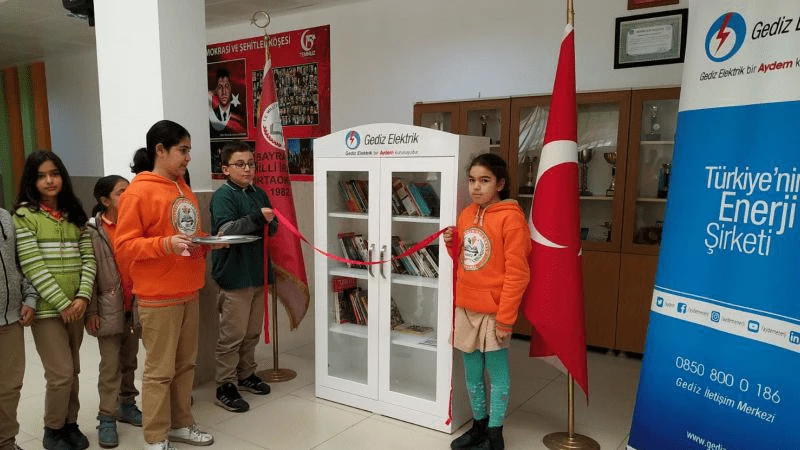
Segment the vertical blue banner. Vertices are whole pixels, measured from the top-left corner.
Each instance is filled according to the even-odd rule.
[[[695,449],[719,450],[800,449],[800,299],[798,293],[800,246],[800,62],[800,3],[795,0],[753,1],[694,0],[690,3],[688,36],[672,176],[646,346],[628,450]]]

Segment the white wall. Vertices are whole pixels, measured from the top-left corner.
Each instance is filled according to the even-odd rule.
[[[331,24],[332,131],[373,121],[411,123],[413,104],[418,101],[449,100],[482,97],[501,97],[550,92],[552,86],[558,50],[566,19],[566,1],[552,0],[371,0],[275,17],[270,28],[271,33],[326,24]],[[680,84],[682,64],[618,70],[613,69],[615,17],[639,13],[626,10],[625,0],[577,0],[575,17],[577,86],[579,90],[602,90]],[[241,24],[208,30],[208,43],[214,43],[258,35],[258,30],[243,17]],[[651,12],[683,6],[688,2],[683,0],[681,5],[643,10]]]
[[[103,171],[102,145],[98,85],[97,59],[94,51],[87,51],[80,53],[62,55],[45,59],[45,66],[48,96],[48,104],[52,146],[53,151],[60,156],[71,176],[101,176]]]

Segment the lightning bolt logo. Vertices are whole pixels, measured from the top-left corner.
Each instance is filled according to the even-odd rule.
[[[351,131],[349,135],[349,143],[352,145],[355,141],[355,132],[353,131]]]
[[[352,150],[356,149],[360,144],[360,137],[357,131],[353,130],[346,133],[345,142],[346,147]]]
[[[719,44],[715,52],[717,54],[727,39],[731,32],[727,30],[728,24],[733,14],[729,12],[727,13],[721,26],[719,30],[716,38],[719,40]]]

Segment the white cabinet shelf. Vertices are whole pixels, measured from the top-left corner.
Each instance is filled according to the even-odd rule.
[[[346,258],[385,262],[371,265],[370,269],[346,267],[342,262],[315,255],[315,286],[316,392],[318,396],[445,432],[455,432],[471,415],[464,386],[460,356],[455,359],[452,347],[447,344],[453,325],[452,262],[441,240],[432,243],[422,251],[393,266],[389,259],[434,233],[442,226],[455,223],[457,214],[469,201],[463,169],[474,156],[489,150],[489,138],[460,136],[430,129],[394,124],[376,124],[357,127],[315,140],[314,182],[315,214],[315,245],[324,251]],[[384,147],[378,140],[365,138],[392,135],[413,136],[417,138]],[[419,325],[428,331],[420,335],[398,331],[397,325]],[[403,215],[397,212],[412,211],[415,204],[422,210],[438,216]],[[438,277],[417,276],[411,273],[435,273]],[[360,139],[347,140],[352,133]]]

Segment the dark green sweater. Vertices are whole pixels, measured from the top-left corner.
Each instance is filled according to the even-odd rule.
[[[272,207],[265,190],[252,185],[242,188],[229,180],[213,193],[210,209],[212,220],[212,235],[217,235],[221,229],[223,235],[251,235],[263,237],[266,221],[261,213],[261,208]],[[264,286],[264,243],[262,239],[252,243],[231,245],[231,247],[212,251],[212,276],[221,288],[228,290]],[[277,232],[278,221],[276,217],[269,224],[269,237]],[[268,279],[270,284],[274,283],[274,276],[270,265]]]

